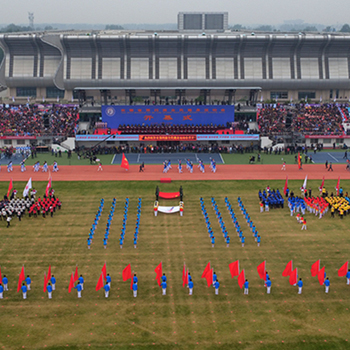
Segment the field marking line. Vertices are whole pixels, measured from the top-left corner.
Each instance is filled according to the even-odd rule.
[[[112,159],[111,164],[114,164],[114,160],[115,160],[116,155],[115,153]]]
[[[219,155],[223,164],[225,164],[225,163],[221,154],[220,152]]]
[[[140,154],[138,154],[137,163],[139,163],[140,158]]]
[[[336,158],[329,153],[326,153],[331,157],[337,162],[339,162]]]

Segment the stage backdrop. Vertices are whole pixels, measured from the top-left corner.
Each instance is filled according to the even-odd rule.
[[[102,121],[107,123],[108,127],[113,129],[117,129],[119,125],[143,124],[147,125],[164,123],[176,125],[187,124],[191,125],[208,124],[222,124],[226,126],[226,122],[234,122],[234,106],[192,106],[102,106]]]

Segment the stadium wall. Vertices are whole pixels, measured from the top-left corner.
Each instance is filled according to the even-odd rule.
[[[131,91],[137,96],[151,96],[154,91],[169,96],[177,94],[179,90],[185,91],[187,97],[198,97],[205,89],[213,99],[217,98],[221,100],[228,90],[234,90],[237,96],[247,97],[250,91],[258,91],[259,99],[299,100],[306,96],[314,100],[348,100],[350,96],[350,35],[342,34],[323,34],[241,33],[231,32],[200,34],[196,33],[164,32],[158,33],[144,32],[93,32],[0,34],[0,45],[6,54],[0,69],[0,85],[9,88],[9,96],[24,98],[27,92],[34,99],[39,100],[51,98],[57,93],[61,99],[72,100],[74,90],[86,90],[90,94],[99,94],[100,90],[110,89],[120,102],[125,97],[126,91]]]

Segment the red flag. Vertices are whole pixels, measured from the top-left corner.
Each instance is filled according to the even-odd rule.
[[[208,271],[210,271],[210,263],[209,261],[203,272],[201,278],[206,278],[206,273],[207,275]]]
[[[313,264],[312,263],[311,269],[311,273],[312,277],[318,276],[317,275],[320,269],[320,259],[318,260]]]
[[[293,285],[297,283],[297,279],[298,275],[297,272],[297,268],[295,268],[290,274],[289,281],[290,285]]]
[[[213,269],[210,269],[207,273],[205,277],[207,281],[207,286],[209,287],[213,285]]]
[[[1,266],[0,269],[0,282],[2,285],[2,279]]]
[[[265,265],[266,267],[266,263],[264,260],[262,263],[257,266],[257,271],[259,275],[260,279],[261,279],[265,280],[266,278],[266,270]]]
[[[121,167],[127,169],[125,170],[129,170],[129,163],[127,159],[124,154],[123,152],[122,157]]]
[[[46,278],[46,274],[44,271],[44,283],[43,290],[44,294],[46,291],[48,279]]]
[[[130,278],[132,278],[131,265],[129,264],[123,269],[122,276],[124,282],[128,280]]]
[[[75,281],[73,273],[72,272],[69,285],[68,290],[69,293],[71,293],[71,289],[74,288],[74,283]]]
[[[231,278],[235,277],[233,276],[238,276],[240,274],[239,269],[239,260],[235,261],[229,264],[230,274],[231,272]]]
[[[319,187],[320,192],[322,192],[324,186],[324,182],[325,178],[323,175],[323,180],[322,181],[320,189]]]
[[[343,277],[346,276],[346,275],[348,271],[348,261],[343,264],[345,265],[341,265],[343,266],[338,270],[338,275],[339,277]],[[1,277],[1,271],[0,273],[0,279]]]
[[[186,268],[184,263],[182,275],[183,287],[185,287],[186,283]]]
[[[78,267],[76,264],[76,267],[74,275],[74,282],[76,282],[79,278],[78,271]]]
[[[286,191],[288,187],[288,177],[287,175],[284,187],[284,191],[283,189],[284,192],[284,195],[286,195]]]
[[[340,182],[340,176],[339,176],[336,188],[337,194],[337,196],[339,196]]]
[[[298,169],[301,169],[301,157],[299,151],[298,153],[298,159],[297,157],[298,161]]]
[[[323,285],[324,284],[325,274],[325,267],[323,267],[323,268],[319,270],[317,275],[319,283],[321,284],[319,285]]]
[[[22,283],[25,279],[25,276],[24,267],[23,265],[20,273],[19,276],[17,291],[17,294],[21,289]]]
[[[13,187],[13,183],[12,178],[11,178],[8,189],[7,196],[8,198],[10,195],[10,193]]]
[[[243,285],[244,287],[245,279],[245,275],[244,268],[238,276],[238,279],[237,279],[239,287],[242,289]]]
[[[186,270],[185,279],[185,285],[189,284],[188,283],[188,269]]]
[[[49,265],[47,277],[47,283],[51,278],[51,265]]]
[[[103,289],[104,283],[104,277],[102,271],[101,274],[99,278],[95,289],[97,290],[95,291],[99,291],[102,287]]]
[[[160,262],[158,266],[155,269],[156,276],[155,280],[156,279],[159,286],[161,286],[161,282],[162,270],[162,262]]]
[[[282,271],[282,276],[285,277],[290,276],[292,272],[293,268],[293,265],[292,260],[288,262],[283,272]]]
[[[102,271],[105,281],[107,276],[106,262],[105,262],[101,271]]]
[[[133,290],[133,277],[131,277],[131,280],[130,289]]]
[[[50,176],[48,183],[46,187],[45,195],[48,197],[50,188],[51,188],[52,179]]]

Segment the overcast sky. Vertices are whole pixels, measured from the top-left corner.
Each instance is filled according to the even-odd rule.
[[[1,8],[0,23],[5,24],[13,23],[18,24],[28,23],[28,12],[34,12],[35,23],[103,23],[107,24],[142,23],[177,23],[177,12],[188,11],[204,11],[208,12],[223,11],[229,11],[229,24],[279,24],[286,20],[295,20],[300,19],[308,23],[337,24],[349,23],[350,0],[295,0],[291,1],[281,0],[244,0],[238,1],[230,0],[119,0],[12,0],[10,1],[2,1]]]

